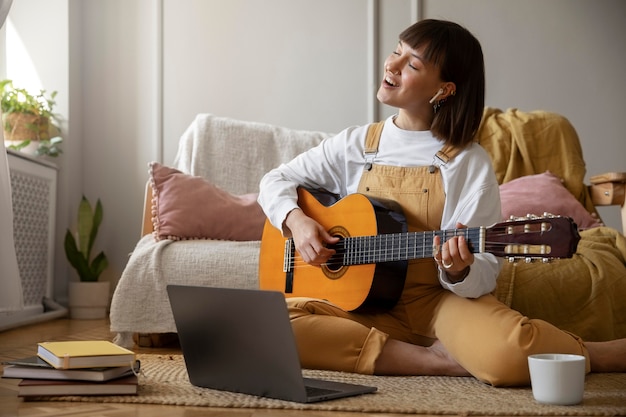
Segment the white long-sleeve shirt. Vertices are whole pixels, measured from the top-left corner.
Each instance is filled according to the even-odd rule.
[[[365,163],[364,146],[368,125],[348,128],[336,135],[326,139],[316,147],[299,155],[291,161],[281,165],[264,176],[260,184],[259,202],[272,224],[281,230],[288,213],[297,207],[297,187],[321,188],[343,197],[356,192]],[[451,161],[440,167],[446,199],[441,222],[442,230],[455,228],[457,221],[470,227],[489,226],[501,220],[499,189],[489,156],[479,144],[472,144],[460,153]],[[409,131],[398,128],[391,117],[385,121],[377,154],[373,160],[374,164],[411,167],[432,165],[435,155],[442,147],[442,143],[428,131]],[[474,298],[494,291],[501,263],[494,255],[487,253],[476,253],[468,275],[463,281],[456,283],[449,282],[444,270],[440,270],[439,279],[442,286],[463,297]]]

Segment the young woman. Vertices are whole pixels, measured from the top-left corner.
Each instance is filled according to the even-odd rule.
[[[499,188],[488,155],[473,139],[480,122],[484,106],[484,66],[481,45],[471,33],[454,22],[424,19],[401,32],[396,50],[385,60],[384,75],[377,97],[382,103],[398,108],[397,114],[385,120],[378,130],[363,126],[349,128],[270,172],[262,179],[259,201],[273,225],[292,238],[302,260],[319,267],[335,253],[329,246],[338,240],[298,207],[297,187],[321,189],[342,196],[358,193],[396,201],[402,207],[410,231],[425,231],[490,225],[500,220]],[[618,354],[612,361],[626,367],[626,343],[584,345],[582,340],[541,320],[530,320],[499,302],[492,296],[501,262],[489,253],[471,253],[464,237],[456,235],[443,243],[436,237],[434,244],[439,248],[433,258],[410,261],[401,298],[394,307],[382,313],[348,312],[324,300],[305,298],[288,298],[290,316],[304,367],[374,374],[413,375],[472,375],[494,386],[529,384],[527,356],[534,353],[555,352],[581,354],[592,358],[594,352]],[[616,363],[608,363],[597,353],[598,366],[616,370]]]

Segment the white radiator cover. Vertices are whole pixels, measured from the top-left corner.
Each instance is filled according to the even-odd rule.
[[[55,165],[40,158],[30,157],[17,152],[7,151],[11,182],[14,223],[14,241],[24,300],[24,310],[0,315],[0,330],[35,321],[46,319],[49,314],[46,310],[56,303],[51,301],[54,284],[54,249],[57,181],[57,169]]]

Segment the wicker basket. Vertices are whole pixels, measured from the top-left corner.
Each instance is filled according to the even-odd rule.
[[[48,117],[44,117],[31,114],[14,112],[3,115],[4,139],[10,141],[16,141],[20,142],[28,140],[34,141],[47,140],[50,138],[49,129],[50,122]]]

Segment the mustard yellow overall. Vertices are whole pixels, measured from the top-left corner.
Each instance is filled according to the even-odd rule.
[[[288,298],[289,312],[303,366],[312,369],[322,369],[373,374],[376,361],[389,337],[417,345],[429,346],[438,338],[458,362],[479,380],[497,386],[528,385],[530,380],[527,362],[527,355],[544,352],[572,353],[588,355],[580,339],[541,320],[531,320],[501,303],[491,294],[475,299],[462,298],[440,286],[436,264],[432,258],[410,261],[404,288],[400,299],[394,308],[383,313],[370,313],[348,312],[323,300],[308,298]],[[368,196],[395,200],[402,207],[410,231],[439,230],[445,197],[439,169],[430,167],[402,167],[367,164],[357,191]],[[366,140],[366,154],[376,153],[380,137],[380,129],[371,129]]]

